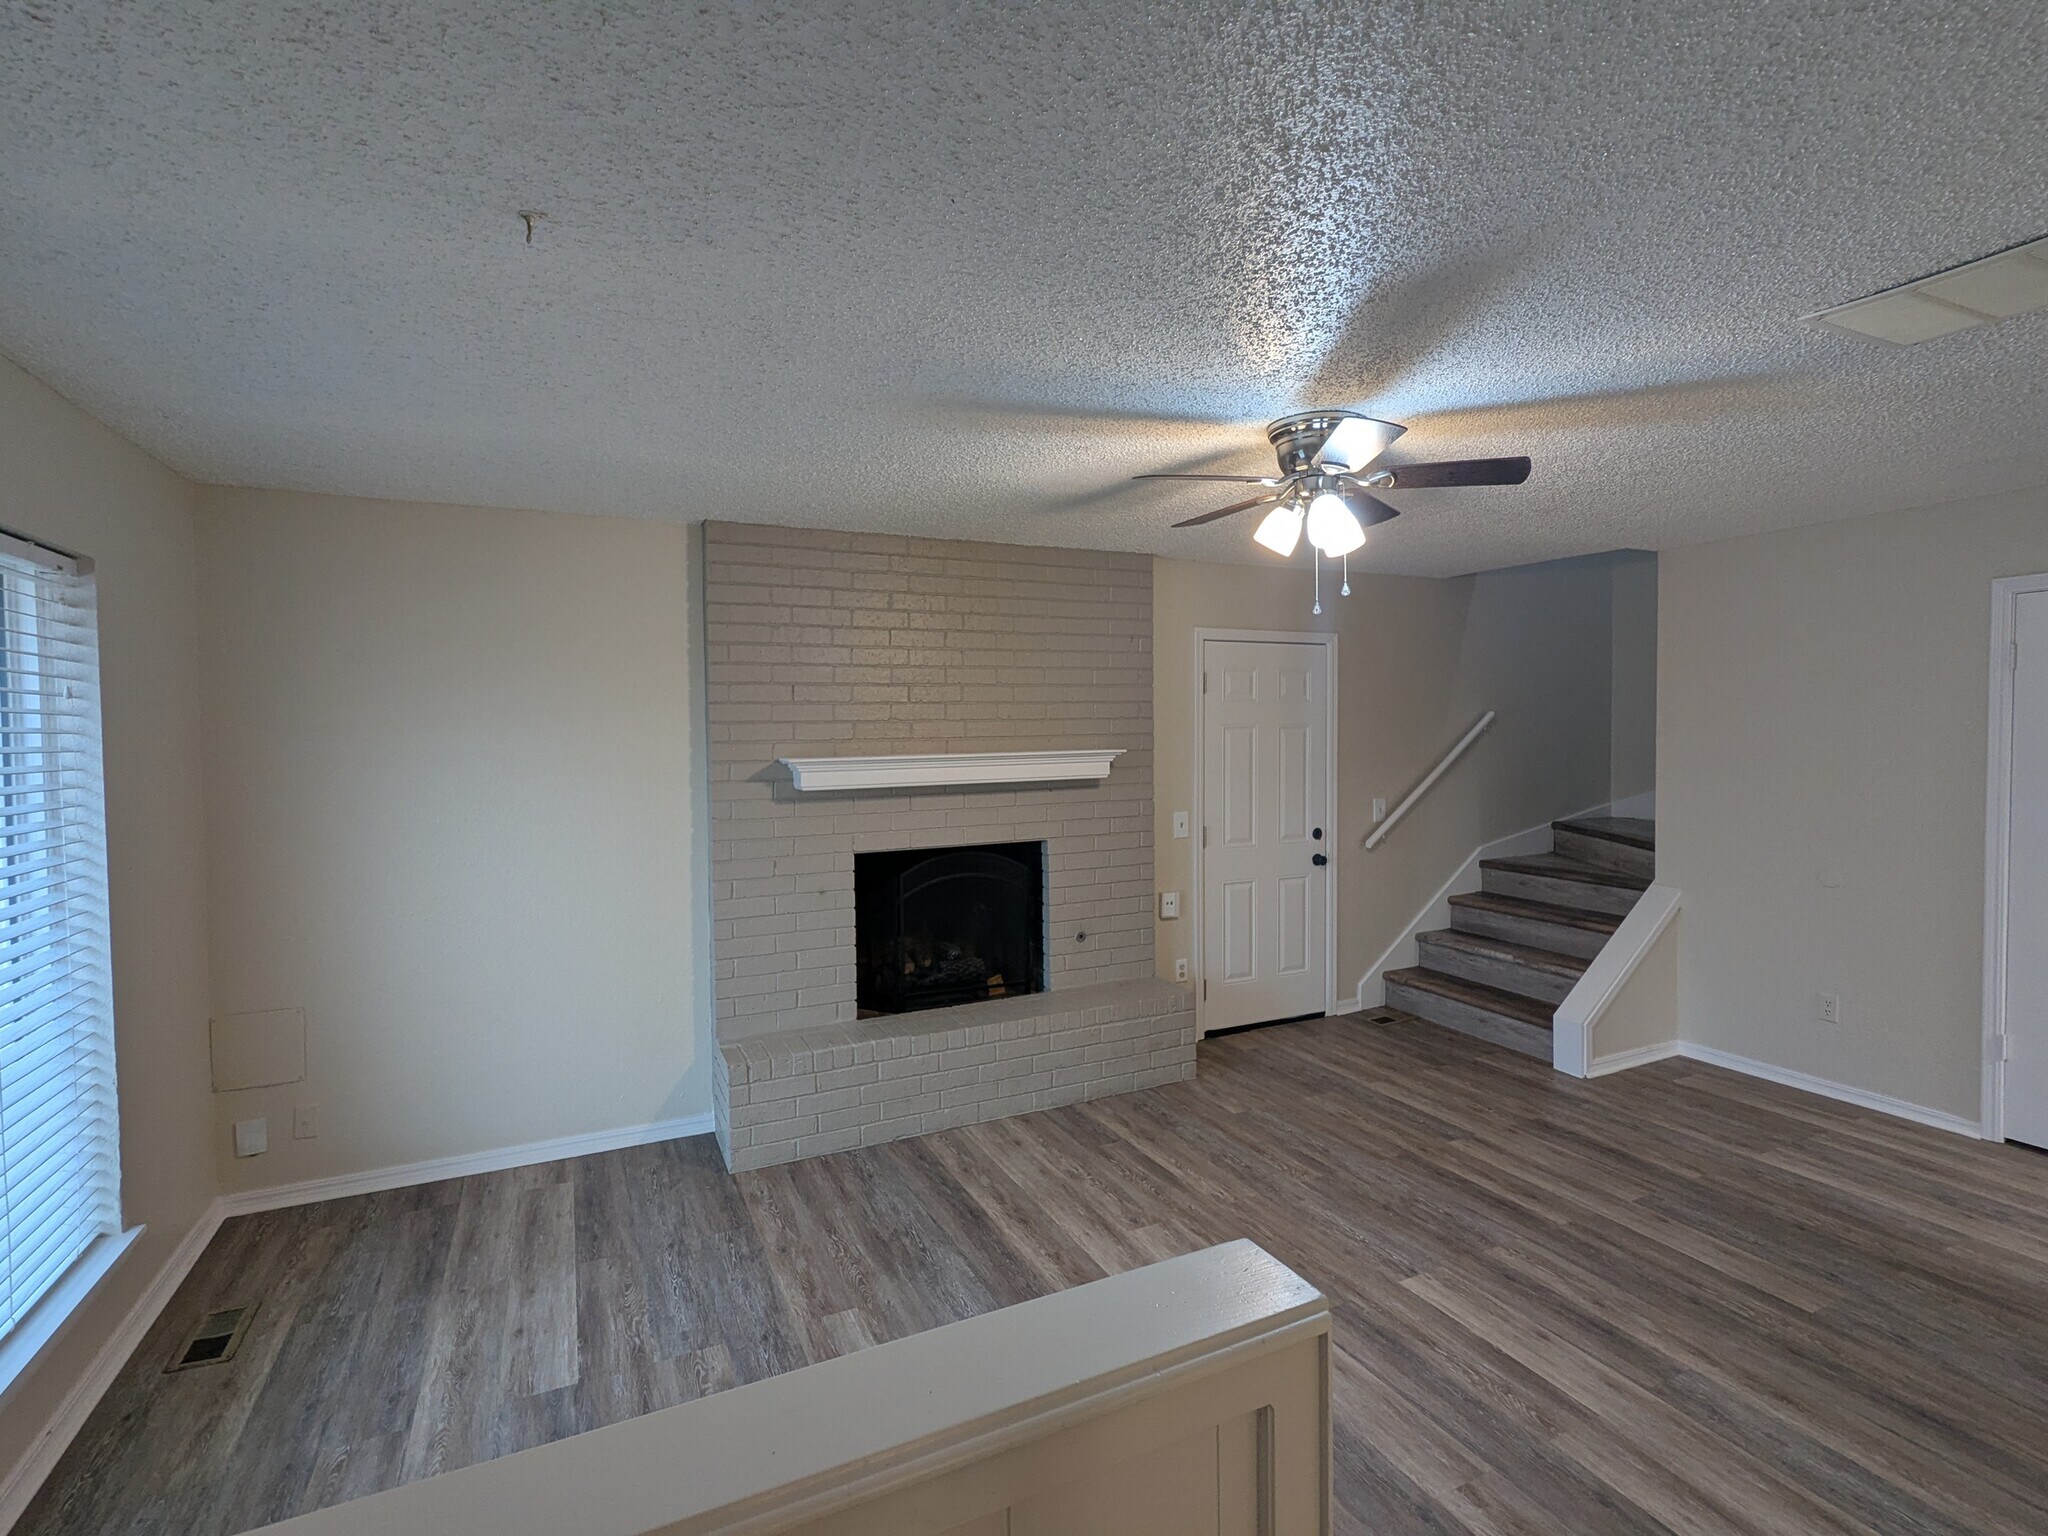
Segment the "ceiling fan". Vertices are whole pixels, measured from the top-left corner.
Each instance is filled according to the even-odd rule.
[[[1198,526],[1262,507],[1271,507],[1254,535],[1255,541],[1283,556],[1292,555],[1304,531],[1320,556],[1343,557],[1365,544],[1367,528],[1399,516],[1399,510],[1371,494],[1372,490],[1513,485],[1527,481],[1532,461],[1524,456],[1456,460],[1373,469],[1366,468],[1406,430],[1404,426],[1341,410],[1312,410],[1278,419],[1266,431],[1277,455],[1280,474],[1271,477],[1172,473],[1145,474],[1133,478],[1234,482],[1262,487],[1259,494],[1175,524],[1176,528]]]

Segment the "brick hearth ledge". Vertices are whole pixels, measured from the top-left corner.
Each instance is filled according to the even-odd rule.
[[[729,1169],[751,1169],[1191,1078],[1195,1075],[1195,1024],[1191,989],[1183,983],[1141,978],[722,1042],[713,1072],[717,1136]]]

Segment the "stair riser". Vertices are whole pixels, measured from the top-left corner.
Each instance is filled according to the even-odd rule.
[[[1554,831],[1554,852],[1563,857],[1644,878],[1655,878],[1655,852],[1610,840],[1559,828]]]
[[[1391,981],[1387,986],[1386,1005],[1437,1024],[1550,1062],[1553,1055],[1551,1036],[1546,1030],[1429,992]]]
[[[1418,943],[1419,963],[1424,969],[1468,980],[1553,1004],[1561,1002],[1571,989],[1575,979],[1524,965],[1516,961],[1474,954],[1454,946],[1430,944],[1425,937]]]
[[[1586,959],[1594,958],[1605,945],[1608,934],[1511,915],[1453,907],[1450,925],[1456,930]]]
[[[1486,893],[1542,902],[1552,905],[1612,915],[1627,915],[1639,898],[1640,892],[1620,887],[1611,887],[1517,871],[1485,869],[1482,873],[1482,888]]]

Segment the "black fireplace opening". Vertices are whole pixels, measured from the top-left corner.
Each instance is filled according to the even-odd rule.
[[[1044,991],[1043,842],[1026,842],[855,854],[858,1009],[862,1016],[900,1013]]]

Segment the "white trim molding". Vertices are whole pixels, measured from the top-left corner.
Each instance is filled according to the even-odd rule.
[[[195,1222],[64,1397],[52,1417],[0,1484],[0,1533],[12,1528],[174,1295],[226,1218],[282,1208],[712,1133],[715,1117],[706,1114],[291,1184],[231,1193],[216,1198]]]
[[[1685,1054],[1682,1042],[1673,1040],[1656,1044],[1618,1052],[1594,1060],[1584,1076],[1596,1078],[1665,1060]]]
[[[1641,896],[1556,1010],[1553,1019],[1553,1065],[1557,1070],[1579,1077],[1601,1075],[1656,1058],[1634,1049],[1596,1059],[1593,1040],[1596,1025],[1678,913],[1682,897],[1675,887],[1653,883]],[[1672,1021],[1672,1041],[1677,1041],[1676,1017]]]
[[[665,1121],[555,1139],[225,1194],[221,1202],[225,1215],[240,1215],[407,1187],[713,1133],[715,1129],[715,1115],[707,1113]]]
[[[2011,771],[2018,599],[2023,595],[2048,591],[2048,573],[1996,579],[1992,585],[1991,638],[1989,652],[1989,736],[1987,756],[1987,793],[1981,1049],[1980,1132],[1984,1140],[2004,1140],[2005,992],[2010,839]]]
[[[903,789],[994,784],[1097,781],[1106,777],[1122,748],[971,753],[913,754],[778,759],[789,770],[793,787],[801,792]]]
[[[66,1330],[81,1305],[145,1230],[139,1226],[99,1236],[69,1269],[0,1342],[0,1400],[20,1380],[33,1370],[45,1349]]]
[[[0,1531],[12,1529],[104,1395],[166,1307],[218,1229],[225,1214],[218,1199],[201,1214],[67,1392],[50,1418],[0,1484]]]
[[[1856,1087],[1688,1041],[1680,1041],[1675,1052],[1679,1056],[1879,1112],[1974,1139],[1982,1135],[1979,1122],[1877,1092]]]

